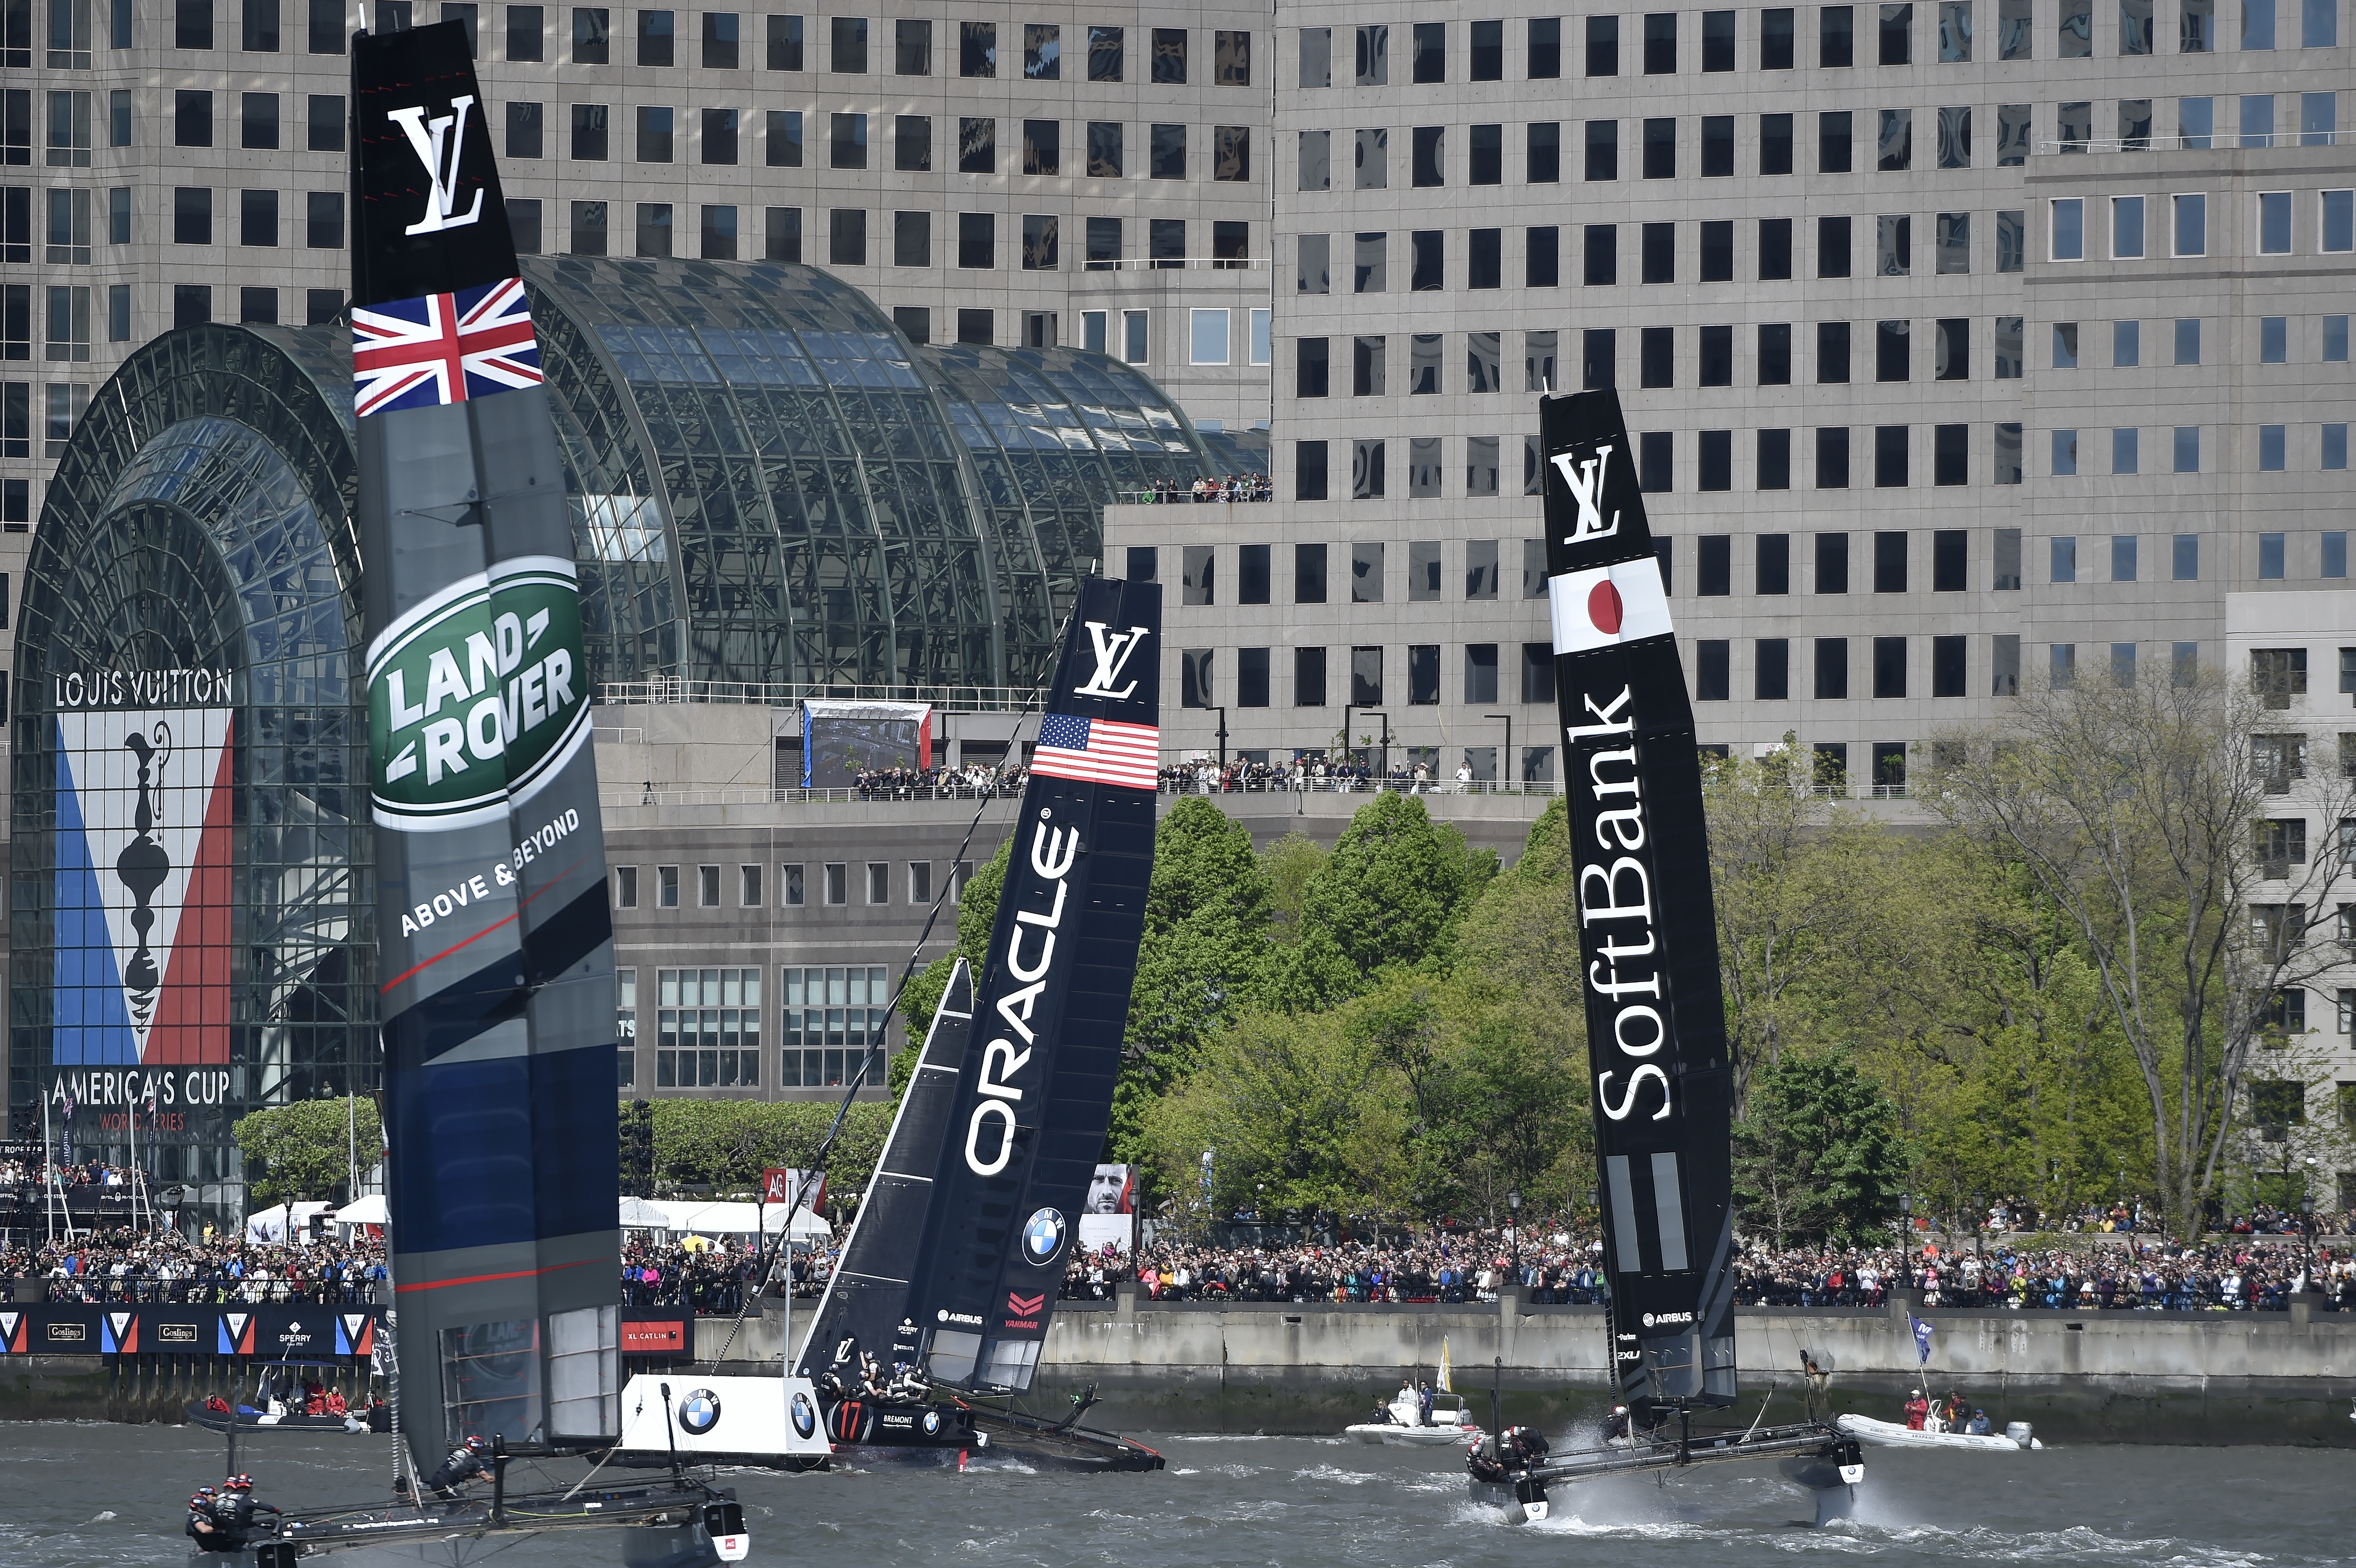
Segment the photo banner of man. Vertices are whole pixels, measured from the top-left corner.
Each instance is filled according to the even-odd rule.
[[[1138,1168],[1130,1165],[1097,1165],[1078,1225],[1078,1243],[1083,1252],[1098,1253],[1108,1246],[1125,1257],[1133,1252],[1136,1241]]]

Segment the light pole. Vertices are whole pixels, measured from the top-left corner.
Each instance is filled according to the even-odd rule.
[[[1484,718],[1503,720],[1505,727],[1505,749],[1499,770],[1499,778],[1502,783],[1513,783],[1512,751],[1512,734],[1513,721],[1511,714],[1485,714]]]
[[[1511,1218],[1512,1245],[1512,1268],[1514,1284],[1518,1287],[1521,1280],[1518,1258],[1519,1229],[1518,1215],[1523,1201],[1517,1187],[1508,1189],[1506,1200]]]
[[[1227,710],[1225,705],[1217,705],[1213,709],[1219,716],[1217,737],[1219,743],[1219,766],[1223,778],[1227,765],[1227,752],[1226,745],[1228,735],[1226,715]]]

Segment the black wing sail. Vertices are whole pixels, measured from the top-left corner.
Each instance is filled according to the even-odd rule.
[[[1084,581],[1054,678],[1013,835],[1012,848],[937,1178],[923,1278],[913,1296],[918,1322],[931,1330],[926,1370],[936,1381],[975,1389],[1016,1392],[1030,1386],[1109,1119],[1151,868],[1157,785],[1160,589],[1151,582]]]
[[[353,315],[359,527],[368,658],[392,1272],[397,1289],[402,1427],[420,1469],[430,1469],[462,1435],[567,1446],[606,1443],[618,1435],[616,1019],[611,936],[573,536],[558,448],[464,25],[445,23],[352,40],[355,210]]]
[[[1604,390],[1542,400],[1549,588],[1577,893],[1615,1371],[1630,1405],[1725,1406],[1735,1400],[1730,1155],[1730,1087],[1695,723],[1617,393]]]
[[[934,1186],[967,1052],[972,1006],[972,981],[968,965],[957,961],[873,1173],[797,1360],[796,1375],[814,1377],[842,1355],[846,1341],[874,1354],[884,1367],[921,1360],[924,1326],[913,1318],[909,1297],[933,1204]]]

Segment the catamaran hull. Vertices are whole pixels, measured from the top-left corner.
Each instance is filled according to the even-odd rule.
[[[1076,1472],[1146,1472],[1165,1467],[1162,1455],[1117,1435],[1087,1428],[1060,1427],[1017,1414],[953,1406],[963,1422],[944,1422],[937,1432],[927,1435],[921,1426],[878,1425],[861,1442],[835,1444],[835,1456],[850,1464],[864,1467],[907,1467],[969,1471],[997,1469]]]
[[[1550,1501],[1543,1484],[1526,1480],[1508,1483],[1490,1482],[1474,1479],[1468,1481],[1468,1495],[1472,1502],[1494,1511],[1503,1521],[1510,1524],[1538,1523],[1550,1516]]]

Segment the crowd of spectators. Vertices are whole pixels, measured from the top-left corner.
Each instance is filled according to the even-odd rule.
[[[2323,1310],[2356,1311],[2356,1249],[2343,1243],[2258,1243],[2230,1233],[2222,1240],[2179,1246],[2154,1235],[2120,1234],[2069,1247],[1926,1243],[1913,1251],[1745,1246],[1737,1264],[1738,1301],[1747,1306],[1881,1307],[1893,1288],[1918,1292],[1925,1307],[2101,1310],[2281,1310],[2312,1271]],[[1122,1281],[1134,1279],[1141,1295],[1156,1300],[1451,1304],[1491,1300],[1509,1287],[1533,1305],[1594,1305],[1606,1300],[1600,1238],[1560,1229],[1550,1232],[1480,1231],[1401,1240],[1258,1247],[1161,1243],[1143,1248],[1132,1264],[1113,1253],[1077,1254],[1067,1268],[1061,1293],[1067,1299],[1107,1299]]]
[[[1269,475],[1252,472],[1185,481],[1171,478],[1157,480],[1144,490],[1120,498],[1136,504],[1217,503],[1264,502],[1273,498]]]
[[[923,769],[902,767],[859,770],[854,776],[854,786],[861,800],[973,799],[987,792],[1006,794],[1020,790],[1027,779],[1027,770],[1018,765],[996,767],[977,764],[958,768],[937,767]]]
[[[1166,794],[1224,794],[1265,792],[1445,794],[1483,793],[1494,789],[1494,782],[1475,779],[1469,765],[1461,764],[1452,775],[1441,775],[1430,763],[1398,758],[1381,767],[1369,767],[1361,753],[1337,752],[1326,755],[1309,755],[1274,763],[1237,758],[1223,765],[1208,760],[1171,763],[1160,769],[1160,790]]]
[[[240,1235],[218,1235],[209,1227],[193,1237],[165,1230],[119,1228],[78,1233],[71,1241],[20,1240],[0,1250],[0,1277],[35,1282],[49,1303],[363,1305],[386,1301],[387,1276],[381,1243],[360,1232],[350,1241],[318,1241],[307,1245],[252,1242]]]

